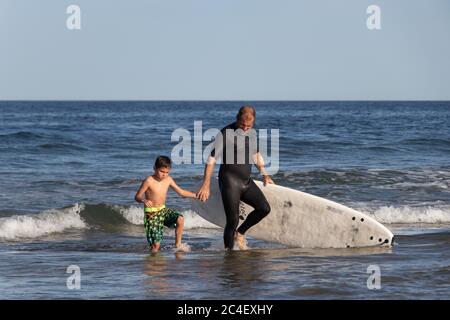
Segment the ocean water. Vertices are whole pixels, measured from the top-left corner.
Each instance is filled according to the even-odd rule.
[[[186,218],[184,241],[190,248],[190,252],[174,252],[173,247],[174,233],[167,229],[162,251],[155,255],[149,254],[143,230],[142,208],[132,199],[142,179],[151,174],[155,157],[161,154],[169,155],[178,141],[171,141],[172,132],[180,127],[193,133],[194,121],[202,121],[203,129],[220,128],[232,122],[238,109],[245,102],[130,102],[124,101],[44,102],[0,102],[0,299],[344,299],[450,299],[450,102],[274,102],[251,102],[257,109],[257,128],[280,129],[279,171],[272,177],[276,183],[335,201],[369,214],[392,230],[397,239],[393,248],[323,249],[291,248],[249,238],[250,251],[223,251],[222,230],[204,220],[190,209],[189,201],[170,191],[167,204],[182,211]],[[178,164],[170,173],[179,185],[190,190],[202,179],[203,164]],[[78,266],[81,274],[80,289],[68,289],[68,266]],[[367,286],[374,268],[379,271],[380,287]]]

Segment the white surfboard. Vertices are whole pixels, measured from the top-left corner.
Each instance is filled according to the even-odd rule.
[[[249,229],[246,234],[256,239],[275,242],[295,247],[312,248],[340,248],[378,246],[392,246],[394,237],[391,231],[371,217],[360,212],[329,200],[296,190],[276,185],[264,185],[259,181],[255,181],[256,185],[262,190],[271,207],[271,212],[256,225]],[[191,200],[192,210],[208,221],[221,227],[225,226],[226,218],[217,179],[212,179],[210,197],[205,203],[195,199]],[[254,209],[241,201],[240,208],[241,222]]]

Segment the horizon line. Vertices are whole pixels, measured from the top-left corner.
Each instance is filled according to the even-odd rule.
[[[308,99],[304,100],[288,99],[284,100],[276,99],[232,99],[228,100],[220,99],[216,100],[212,99],[145,99],[4,99],[0,99],[0,103],[3,102],[250,102],[320,102],[450,102],[450,99],[446,100],[434,99],[411,99],[413,100],[403,99],[347,99],[338,100],[330,99],[320,99],[314,100]]]

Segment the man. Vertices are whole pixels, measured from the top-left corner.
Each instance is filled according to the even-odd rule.
[[[224,244],[226,249],[233,249],[235,239],[241,250],[246,249],[245,235],[246,231],[264,218],[270,211],[270,206],[261,190],[256,185],[254,181],[250,177],[252,165],[250,158],[251,154],[253,161],[263,176],[263,181],[265,185],[274,183],[270,177],[265,171],[263,158],[259,152],[258,143],[252,148],[251,141],[251,133],[255,139],[255,130],[251,130],[254,126],[256,115],[255,109],[251,106],[242,106],[239,111],[235,122],[223,128],[219,139],[216,136],[215,147],[212,152],[205,167],[203,183],[197,194],[197,198],[204,202],[209,198],[210,192],[210,181],[217,158],[222,156],[222,162],[219,172],[219,185],[226,216],[226,225],[224,231]],[[238,229],[239,219],[239,206],[241,200],[255,209],[253,210]],[[243,145],[237,142],[241,137],[244,141]],[[230,150],[233,154],[229,154]]]

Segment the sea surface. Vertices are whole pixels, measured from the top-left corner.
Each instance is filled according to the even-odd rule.
[[[328,101],[317,102],[237,101],[224,102],[194,101],[151,102],[123,101],[3,101],[0,107],[0,299],[345,299],[450,299],[450,102]],[[233,121],[239,106],[252,103],[257,109],[256,129],[279,129],[279,170],[272,176],[275,183],[332,200],[368,214],[389,228],[395,235],[395,245],[391,248],[325,249],[293,248],[249,238],[249,251],[224,251],[221,229],[204,220],[191,210],[189,201],[170,191],[166,204],[183,212],[186,222],[183,242],[191,249],[187,252],[174,251],[174,230],[167,230],[161,252],[150,255],[144,234],[141,205],[133,201],[142,179],[153,173],[153,162],[158,155],[171,155],[179,141],[176,129],[194,135],[194,122],[201,121],[203,134],[210,128],[220,129]],[[171,174],[180,187],[193,191],[202,178],[204,164],[182,163],[174,165]],[[80,275],[79,290],[74,277]],[[259,178],[254,168],[254,179]]]

